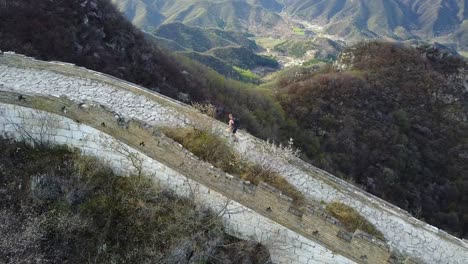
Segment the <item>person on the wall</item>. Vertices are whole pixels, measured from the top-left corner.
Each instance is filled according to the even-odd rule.
[[[235,118],[230,112],[229,117],[228,126],[227,130],[231,131],[231,133],[232,137],[235,142],[238,142],[238,138],[236,134],[236,133],[240,126],[240,122],[239,118]]]

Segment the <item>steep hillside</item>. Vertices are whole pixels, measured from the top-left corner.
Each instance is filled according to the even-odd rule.
[[[104,0],[82,1],[33,1],[21,0],[17,1],[8,1],[5,7],[0,8],[0,19],[2,23],[0,30],[0,50],[14,51],[47,60],[57,60],[71,62],[146,86],[171,96],[177,96],[179,88],[191,93],[197,98],[201,95],[194,90],[193,84],[187,79],[176,77],[181,71],[175,63],[155,46],[146,40],[144,35],[122,17],[110,2]]]
[[[293,77],[283,77],[278,84],[278,98],[289,117],[296,122],[300,128],[294,138],[316,165],[354,182],[370,192],[407,210],[417,217],[421,218],[460,237],[468,237],[468,173],[468,136],[466,132],[468,128],[468,93],[464,84],[468,67],[462,59],[445,54],[433,48],[417,49],[383,43],[363,43],[347,50],[342,54],[336,65],[338,70],[332,68],[316,74],[297,74]]]
[[[212,55],[202,53],[194,52],[182,52],[181,54],[201,63],[211,68],[220,74],[229,78],[246,82],[259,83],[259,77],[249,76],[244,75],[240,72],[232,65],[227,62]]]
[[[268,10],[276,12],[281,12],[284,6],[282,3],[284,1],[280,0],[247,0],[247,2],[253,5],[261,6],[262,7]]]
[[[175,51],[173,52],[182,51],[187,51],[187,49],[176,42],[172,40],[160,37],[155,36],[151,34],[146,34],[147,39],[152,42],[157,46],[168,51]]]

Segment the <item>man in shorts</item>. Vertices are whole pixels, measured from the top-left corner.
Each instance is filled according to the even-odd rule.
[[[229,114],[228,130],[230,130],[231,131],[233,140],[236,142],[238,141],[238,136],[237,138],[236,133],[238,129],[240,126],[240,120],[237,118],[233,117],[233,115],[231,114]]]

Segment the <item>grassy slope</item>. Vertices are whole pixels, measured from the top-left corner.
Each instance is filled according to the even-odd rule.
[[[220,74],[229,78],[245,82],[258,83],[260,77],[251,75],[243,74],[247,71],[238,70],[238,68],[214,56],[202,53],[194,52],[184,52],[180,53],[187,57],[194,60],[199,62],[214,70]]]
[[[181,53],[213,69],[217,72],[227,77],[237,80],[256,83],[259,83],[259,77],[248,71],[259,66],[263,66],[275,68],[279,65],[272,59],[260,56],[254,53],[258,48],[255,42],[247,38],[246,34],[222,30],[188,26],[178,22],[163,25],[153,32],[157,37],[157,42],[169,48],[169,50],[181,51],[179,47],[182,45],[187,52]],[[177,46],[172,45],[177,42]]]
[[[158,37],[151,34],[146,34],[147,39],[152,42],[156,44],[159,47],[166,50],[171,51],[178,52],[187,51],[187,49],[176,42],[172,40],[161,37]]]

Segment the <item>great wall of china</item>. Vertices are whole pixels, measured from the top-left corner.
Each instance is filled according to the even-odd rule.
[[[406,212],[298,159],[287,161],[267,152],[261,147],[264,142],[244,132],[240,132],[240,141],[236,150],[254,163],[268,160],[276,170],[306,196],[312,203],[300,213],[291,206],[291,199],[275,189],[263,183],[256,186],[225,173],[198,159],[158,130],[159,126],[185,126],[194,114],[194,110],[178,102],[147,90],[141,87],[103,74],[61,62],[45,62],[6,52],[0,58],[0,130],[5,136],[18,139],[24,138],[24,131],[31,137],[77,148],[87,154],[96,156],[109,163],[112,168],[126,174],[136,170],[128,156],[138,156],[144,173],[155,178],[159,183],[181,195],[191,196],[200,203],[216,211],[225,210],[223,216],[228,232],[241,238],[256,240],[268,247],[275,263],[388,263],[392,252],[400,252],[408,256],[406,263],[465,263],[468,258],[468,243],[414,218]],[[345,231],[338,221],[327,215],[321,207],[312,201],[334,202],[339,201],[354,208],[376,226],[385,235],[386,243],[380,241],[358,230],[353,234]],[[213,120],[209,120],[218,132],[222,133],[225,125]]]

